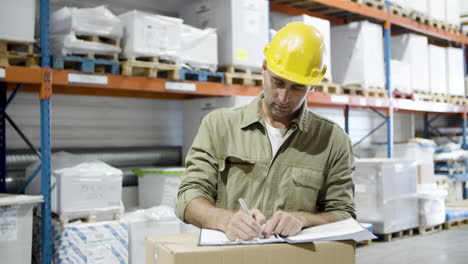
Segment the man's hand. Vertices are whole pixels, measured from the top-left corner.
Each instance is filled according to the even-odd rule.
[[[303,223],[300,218],[293,213],[281,211],[277,211],[266,223],[263,234],[267,239],[274,232],[279,235],[284,236],[292,236],[297,234],[301,231],[303,227]]]
[[[250,240],[261,235],[263,230],[262,226],[265,224],[266,220],[263,214],[257,209],[251,209],[252,216],[248,215],[244,211],[239,211],[234,214],[230,220],[227,226],[225,233],[227,237],[231,240],[241,239],[244,240]]]

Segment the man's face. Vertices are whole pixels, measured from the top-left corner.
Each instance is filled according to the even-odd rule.
[[[264,85],[264,101],[268,110],[274,117],[281,118],[290,118],[292,121],[296,116],[297,112],[304,102],[311,87],[306,85],[296,83],[283,78],[277,75],[268,69],[265,62],[263,67]]]

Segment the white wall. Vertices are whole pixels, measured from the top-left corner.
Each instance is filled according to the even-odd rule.
[[[51,106],[52,134],[52,144],[53,148],[78,147],[115,147],[138,146],[182,146],[182,103],[178,101],[126,98],[89,96],[81,96],[59,95],[53,94]],[[36,147],[40,147],[40,107],[37,93],[23,93],[19,92],[9,107],[7,111]],[[7,122],[7,149],[23,149],[28,147]]]

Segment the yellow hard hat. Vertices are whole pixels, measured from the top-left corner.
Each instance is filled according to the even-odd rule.
[[[265,58],[269,69],[277,75],[288,80],[298,83],[312,86],[318,84],[326,73],[327,67],[324,63],[325,57],[325,44],[321,33],[315,28],[300,22],[293,22],[288,24],[280,30],[277,33],[272,39],[270,43],[265,46],[264,51]]]

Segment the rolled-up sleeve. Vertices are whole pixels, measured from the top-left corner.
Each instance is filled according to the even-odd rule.
[[[335,127],[333,145],[330,155],[331,162],[326,179],[326,183],[322,191],[319,203],[319,207],[321,207],[321,211],[332,213],[339,220],[343,220],[351,217],[356,218],[355,204],[354,201],[354,185],[352,177],[355,169],[355,163],[353,150],[351,142],[349,138],[341,129],[342,128]]]
[[[210,114],[203,119],[196,137],[186,157],[186,169],[181,181],[178,191],[178,198],[175,211],[178,218],[185,222],[185,210],[190,201],[198,197],[203,197],[214,203],[216,199],[217,191],[218,162],[215,155],[216,151],[212,132],[213,120],[213,115]]]

